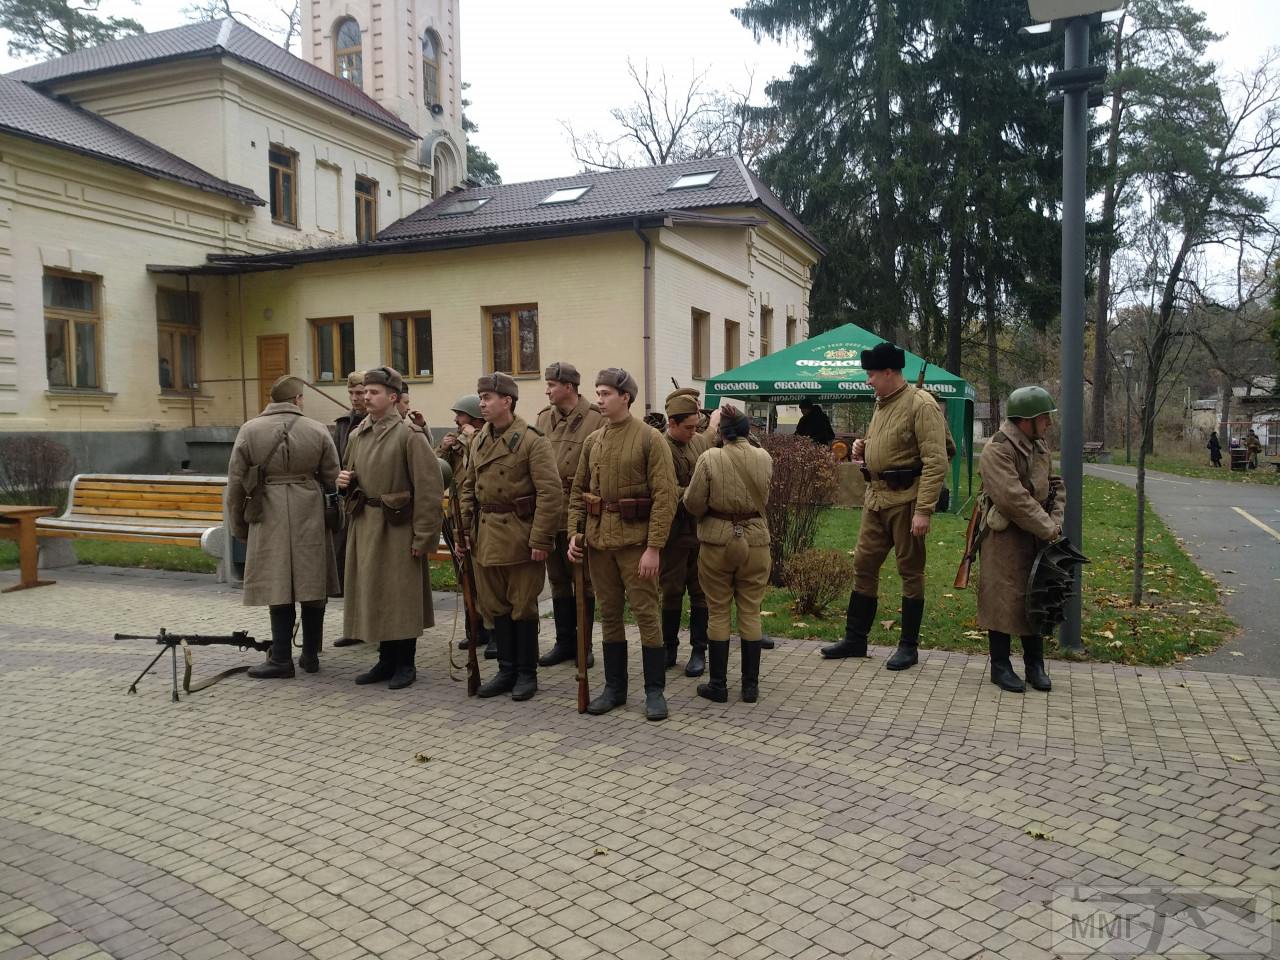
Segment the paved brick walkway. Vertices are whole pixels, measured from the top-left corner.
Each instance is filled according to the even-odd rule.
[[[1053,694],[1004,695],[986,681],[984,659],[927,653],[919,669],[890,675],[881,661],[823,663],[812,645],[787,641],[764,655],[760,704],[707,704],[682,675],[669,677],[670,721],[643,721],[638,664],[632,660],[632,704],[601,719],[576,715],[570,667],[541,671],[539,696],[531,703],[468,700],[445,666],[450,618],[420,644],[420,683],[399,694],[350,683],[371,658],[367,648],[324,651],[322,674],[272,684],[234,677],[177,705],[169,701],[167,663],[130,698],[124,690],[152,653],[146,643],[114,643],[111,632],[267,630],[265,611],[241,608],[238,594],[201,578],[59,570],[58,586],[0,597],[0,958],[357,958],[704,958],[1170,956],[1280,956],[1280,681],[1173,671],[1052,663]],[[196,650],[196,677],[247,659],[221,647]]]

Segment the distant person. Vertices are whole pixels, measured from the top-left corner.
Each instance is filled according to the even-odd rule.
[[[159,360],[159,382],[160,388],[165,390],[173,388],[173,379],[171,367],[167,358],[161,357]]]
[[[1259,459],[1262,449],[1262,444],[1255,431],[1251,428],[1245,441],[1245,445],[1248,456],[1248,469],[1257,469],[1259,465]]]
[[[834,430],[825,412],[816,404],[812,398],[804,398],[799,403],[802,415],[795,429],[795,435],[809,437],[814,443],[829,447],[835,437]]]
[[[1222,464],[1221,445],[1217,432],[1214,429],[1211,433],[1206,446],[1209,451],[1211,460],[1211,466],[1220,468]]]

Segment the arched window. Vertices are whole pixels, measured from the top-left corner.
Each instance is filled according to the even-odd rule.
[[[349,17],[338,22],[334,33],[335,71],[336,75],[352,83],[358,87],[362,86],[362,60],[361,33],[357,22]]]
[[[440,75],[440,41],[438,36],[433,30],[429,29],[422,34],[422,56],[423,96],[424,104],[429,108],[440,101],[439,79]]]

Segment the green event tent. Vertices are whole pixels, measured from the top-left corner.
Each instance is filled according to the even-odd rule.
[[[860,362],[861,352],[885,341],[880,337],[853,324],[845,325],[706,380],[705,407],[714,408],[725,398],[774,403],[794,404],[807,397],[821,403],[874,402],[874,395]],[[912,385],[917,382],[921,368],[925,366],[924,387],[944,402],[946,417],[958,452],[951,464],[952,511],[960,511],[972,493],[974,389],[966,380],[937,366],[929,365],[920,357],[907,351],[904,375]],[[966,464],[966,494],[959,495],[962,463]]]

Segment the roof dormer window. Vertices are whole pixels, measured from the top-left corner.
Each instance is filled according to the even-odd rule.
[[[716,170],[711,170],[680,175],[667,189],[672,190],[706,186],[712,183],[718,176],[720,171]]]
[[[443,215],[458,215],[473,212],[489,202],[490,197],[470,197],[459,199],[451,206],[447,210],[443,211]]]
[[[557,189],[541,201],[539,205],[545,205],[569,203],[576,201],[591,189],[590,185],[578,186]]]

